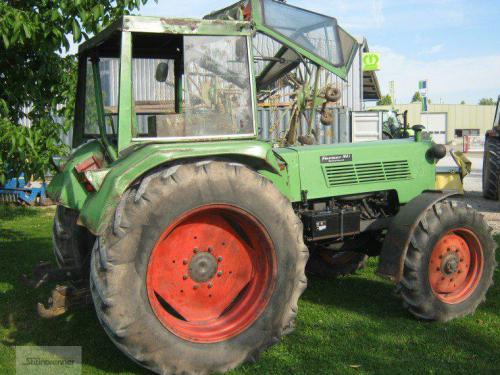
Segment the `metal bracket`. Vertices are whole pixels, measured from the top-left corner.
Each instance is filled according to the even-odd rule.
[[[92,300],[90,290],[86,288],[77,289],[73,287],[57,285],[52,291],[51,296],[48,301],[48,307],[41,303],[37,303],[37,311],[40,317],[46,319],[51,319],[64,314],[72,307],[79,305],[88,305],[92,303]]]
[[[52,291],[51,296],[48,300],[48,307],[41,303],[37,303],[37,310],[40,317],[48,319],[54,318],[67,312],[70,307],[81,305],[87,305],[92,303],[91,293],[88,287],[78,288],[72,286],[58,285]],[[34,268],[32,278],[23,273],[20,281],[27,287],[35,289],[49,282],[59,282],[68,281],[83,282],[81,270],[77,268],[60,268],[54,267],[50,262],[41,262]]]

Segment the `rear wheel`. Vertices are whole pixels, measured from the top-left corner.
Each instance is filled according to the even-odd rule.
[[[493,273],[496,266],[495,257],[495,244],[491,236],[489,228],[482,215],[462,202],[444,201],[434,205],[419,223],[412,236],[404,264],[404,272],[400,284],[403,299],[410,312],[420,318],[431,320],[447,321],[451,319],[473,313],[481,302],[485,300],[486,292],[492,283]]]
[[[77,225],[78,212],[63,206],[58,206],[55,215],[53,225],[53,251],[57,265],[61,268],[72,268],[81,273],[81,277],[88,280],[89,270],[90,253],[95,241],[95,237],[85,228]]]
[[[265,348],[279,341],[282,335],[292,330],[297,311],[297,301],[306,286],[304,269],[308,254],[302,239],[302,226],[290,203],[269,181],[242,165],[215,161],[179,165],[151,174],[127,192],[117,211],[114,221],[98,241],[98,245],[92,254],[91,271],[91,288],[98,318],[111,339],[124,353],[143,366],[159,373],[194,373],[201,374],[226,371],[246,361],[254,361]]]
[[[500,199],[499,191],[500,187],[500,139],[493,137],[487,137],[485,144],[485,149],[483,161],[483,196],[488,199],[496,200]]]

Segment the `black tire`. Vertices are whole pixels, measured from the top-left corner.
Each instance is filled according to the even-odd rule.
[[[91,259],[91,290],[98,318],[110,338],[122,352],[141,365],[155,372],[165,374],[204,374],[227,371],[247,361],[255,361],[260,353],[269,346],[278,342],[282,335],[292,331],[297,313],[297,301],[308,284],[304,272],[308,257],[308,251],[302,240],[302,223],[295,214],[289,201],[266,179],[243,165],[218,161],[203,161],[196,163],[175,165],[151,174],[130,189],[122,199],[112,223],[98,240]],[[265,227],[273,241],[279,270],[274,291],[266,307],[252,325],[237,335],[221,342],[197,343],[180,338],[165,327],[156,316],[150,304],[145,280],[151,253],[161,233],[181,215],[195,208],[214,203],[237,206],[252,215]]]
[[[77,211],[58,205],[53,224],[53,251],[57,265],[61,268],[73,268],[80,271],[83,279],[88,279],[90,270],[90,254],[96,238],[84,227],[77,225],[78,213]]]
[[[323,277],[337,277],[355,274],[359,270],[363,269],[365,267],[368,256],[363,253],[347,251],[339,252],[317,250],[311,253],[311,256],[307,266],[307,269],[309,273]]]
[[[447,321],[459,317],[474,313],[479,304],[485,300],[487,291],[492,284],[493,274],[496,266],[495,255],[496,246],[491,234],[491,230],[481,214],[461,201],[449,201],[438,202],[428,210],[423,218],[418,224],[411,238],[404,264],[403,276],[398,286],[405,305],[414,316],[427,320]],[[430,266],[431,256],[436,245],[444,235],[451,231],[455,232],[459,227],[470,231],[475,235],[482,247],[482,260],[484,265],[482,273],[477,276],[477,282],[475,288],[469,288],[470,292],[464,296],[465,300],[458,300],[452,303],[442,300],[432,289],[430,278]]]
[[[485,199],[498,200],[500,199],[499,191],[500,187],[500,139],[491,137],[487,137],[485,144],[485,148],[483,160],[483,195]]]

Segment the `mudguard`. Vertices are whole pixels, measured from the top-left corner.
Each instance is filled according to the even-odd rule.
[[[382,277],[387,278],[395,282],[399,282],[403,273],[404,263],[411,236],[428,209],[432,207],[434,204],[447,198],[455,196],[459,197],[462,195],[455,191],[426,191],[421,194],[402,207],[397,214],[391,221],[389,225],[387,234],[384,240],[378,264],[377,274]]]
[[[123,194],[133,182],[139,179],[150,171],[161,166],[174,161],[211,157],[224,157],[237,162],[248,163],[260,163],[261,167],[267,167],[274,176],[285,194],[284,180],[280,174],[278,165],[270,144],[254,140],[250,141],[238,141],[214,143],[208,142],[202,142],[195,144],[148,144],[123,157],[108,167],[108,169],[99,171],[104,176],[98,176],[94,173],[87,176],[92,178],[97,191],[88,195],[80,211],[79,222],[95,235],[101,235],[109,222]]]

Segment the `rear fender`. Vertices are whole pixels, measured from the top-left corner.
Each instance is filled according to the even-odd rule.
[[[71,155],[62,164],[61,168],[62,170],[53,177],[47,189],[47,194],[52,200],[58,204],[75,210],[80,211],[90,194],[85,188],[75,168],[80,163],[90,158],[94,158],[101,161],[104,165],[106,164],[102,146],[98,141],[94,140],[86,143],[75,149]]]
[[[232,142],[214,144],[206,143],[174,145],[151,144],[138,149],[117,161],[107,170],[101,170],[102,177],[97,183],[99,189],[87,198],[80,213],[79,223],[87,228],[95,235],[101,235],[109,223],[124,193],[133,183],[157,168],[176,162],[187,160],[219,157],[252,166],[256,170],[262,169],[275,176],[277,180],[283,180],[279,172],[280,168],[270,145],[264,142],[252,141]]]
[[[404,267],[404,263],[407,251],[412,235],[428,209],[438,202],[450,197],[462,196],[455,191],[425,191],[405,205],[401,207],[398,213],[394,216],[389,225],[387,234],[384,241],[379,259],[377,274],[383,277],[394,281],[399,282],[402,276]]]

